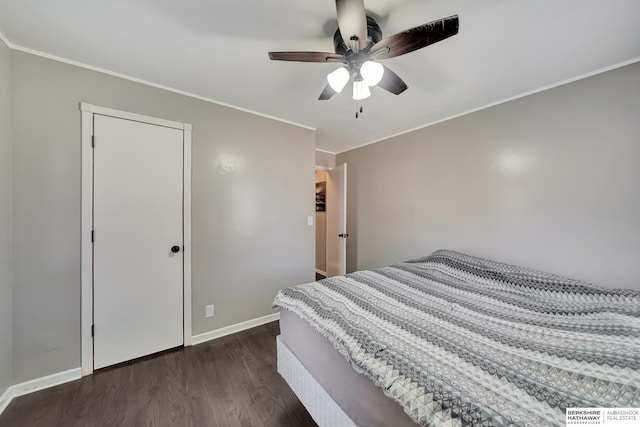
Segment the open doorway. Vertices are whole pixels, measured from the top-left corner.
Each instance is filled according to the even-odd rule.
[[[347,164],[341,164],[332,169],[316,168],[316,280],[346,274],[346,250],[348,234],[346,228],[346,216]]]
[[[327,212],[326,197],[326,189],[328,174],[327,170],[316,170],[315,176],[316,208],[315,212],[316,216],[315,221],[316,226],[315,249],[315,268],[316,280],[320,280],[326,278],[327,274],[326,270],[327,260],[327,252],[326,216]]]

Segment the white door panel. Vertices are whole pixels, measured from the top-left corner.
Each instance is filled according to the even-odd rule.
[[[347,164],[342,164],[328,172],[327,186],[326,191],[326,199],[327,213],[326,217],[327,237],[327,260],[326,271],[328,277],[346,274],[346,251],[347,237],[339,237],[339,235],[348,235],[346,227],[347,191]]]
[[[183,219],[182,215],[183,167],[183,132],[179,130],[95,114],[94,119],[94,132],[96,143],[94,151],[94,210],[93,227],[95,231],[94,252],[94,369],[104,367],[183,344]],[[170,251],[175,244],[181,249],[177,254]]]

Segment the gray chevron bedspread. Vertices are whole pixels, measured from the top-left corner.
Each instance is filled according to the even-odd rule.
[[[390,397],[396,400],[419,425],[499,426],[506,425],[529,426],[565,425],[565,407],[601,407],[640,408],[640,291],[605,289],[583,282],[442,250],[423,258],[375,270],[363,271],[285,289],[277,294],[274,305],[294,312],[327,337],[356,370],[365,374]]]

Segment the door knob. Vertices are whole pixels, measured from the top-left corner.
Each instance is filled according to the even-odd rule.
[[[180,251],[180,247],[176,245],[175,245],[171,247],[171,252],[174,253],[178,253]]]
[[[338,237],[343,238],[348,238],[349,236],[349,234],[347,233],[340,233],[338,236]]]

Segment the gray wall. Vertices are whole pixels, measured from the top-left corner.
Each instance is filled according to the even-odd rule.
[[[446,248],[585,280],[609,287],[640,288],[640,64],[631,65],[509,102],[338,155],[337,162],[349,164],[348,201],[348,270],[375,267],[425,255],[439,248]]]
[[[192,214],[193,226],[193,333],[197,334],[272,313],[271,304],[277,289],[313,280],[314,250],[314,228],[307,225],[307,216],[314,214],[314,132],[258,116],[17,51],[12,51],[13,129],[14,313],[13,343],[14,383],[80,366],[80,101],[193,124]],[[204,306],[215,303],[215,318],[204,319]]]
[[[10,52],[4,42],[0,41],[0,396],[12,382],[12,291],[11,268],[11,135],[11,69]]]

